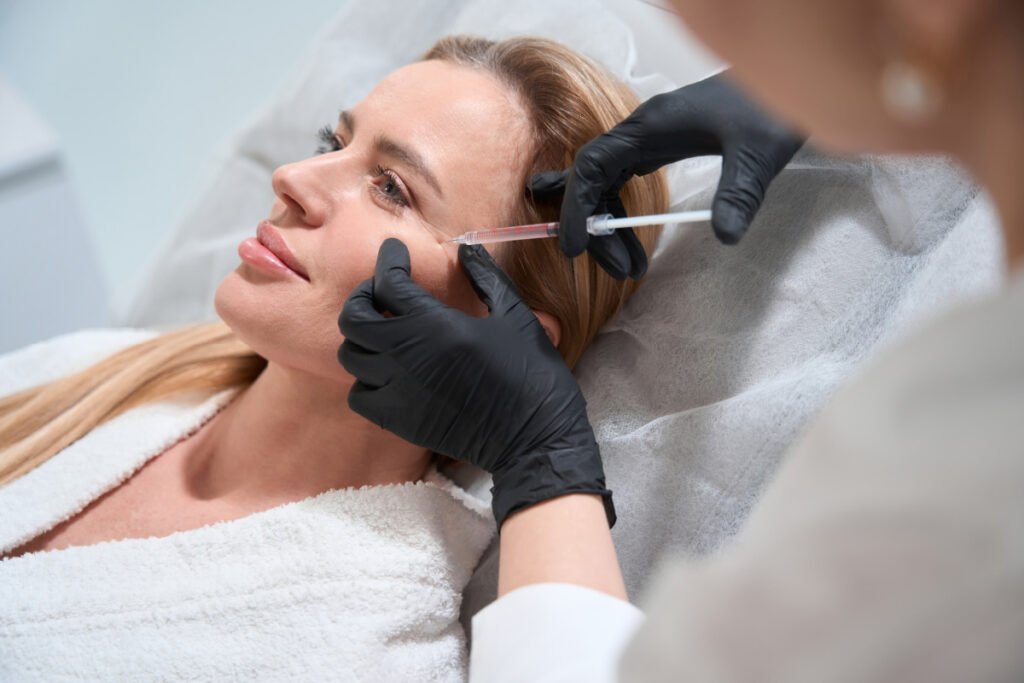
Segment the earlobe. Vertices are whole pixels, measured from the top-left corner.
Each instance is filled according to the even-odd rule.
[[[936,116],[947,104],[949,95],[968,74],[964,69],[973,64],[979,41],[989,33],[988,29],[996,20],[998,0],[946,0],[938,4],[931,0],[883,0],[879,34],[885,63],[881,71],[879,81],[881,101],[890,117],[905,124],[919,125]]]
[[[559,322],[555,317],[548,313],[540,311],[533,310],[533,312],[541,324],[552,345],[557,348],[561,339],[561,327]]]

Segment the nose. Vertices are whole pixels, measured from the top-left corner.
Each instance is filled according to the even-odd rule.
[[[284,165],[277,168],[272,175],[272,188],[279,199],[286,205],[288,212],[293,214],[309,227],[315,228],[321,226],[326,222],[329,203],[329,196],[322,182],[323,173],[316,173],[316,162],[320,159],[314,158]]]

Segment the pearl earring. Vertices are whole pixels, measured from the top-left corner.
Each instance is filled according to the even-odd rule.
[[[943,89],[934,75],[920,66],[905,60],[894,60],[886,64],[882,70],[880,83],[882,102],[891,117],[906,123],[918,123],[934,115],[940,107],[944,98]]]

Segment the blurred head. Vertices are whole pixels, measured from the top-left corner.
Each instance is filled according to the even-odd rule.
[[[682,17],[711,47],[733,64],[736,77],[771,109],[814,136],[819,144],[844,151],[942,151],[968,157],[985,120],[1010,93],[1019,102],[1024,84],[1024,4],[1016,0],[732,0],[672,0]],[[928,115],[910,120],[894,112],[881,93],[893,66],[909,65],[924,77],[938,98]]]
[[[632,112],[637,103],[625,85],[582,57],[549,40],[517,39],[497,43],[460,36],[442,40],[420,61],[392,72],[326,131],[320,154],[276,169],[272,182],[277,198],[257,236],[239,246],[243,263],[223,281],[215,297],[218,313],[243,341],[268,360],[325,377],[346,377],[335,356],[341,340],[336,321],[346,298],[357,283],[373,275],[378,247],[389,236],[401,239],[410,251],[413,278],[443,302],[477,316],[487,313],[458,263],[456,246],[444,241],[466,230],[557,218],[558,207],[538,205],[524,191],[534,172],[567,166],[580,146]],[[634,289],[637,283],[614,281],[586,255],[571,261],[562,256],[554,239],[502,245],[495,253],[570,365]],[[662,212],[667,202],[663,177],[654,174],[629,182],[622,195],[630,213]],[[657,233],[648,229],[644,240],[649,252]]]

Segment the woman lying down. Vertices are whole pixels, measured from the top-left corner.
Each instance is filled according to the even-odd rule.
[[[579,55],[551,41],[525,38],[497,42],[454,36],[438,42],[420,61],[389,74],[367,97],[320,133],[324,144],[314,157],[278,168],[271,179],[277,198],[266,219],[239,247],[241,263],[218,287],[215,303],[221,321],[159,335],[138,331],[85,332],[42,343],[0,358],[0,643],[0,679],[130,679],[203,678],[457,681],[466,675],[465,637],[458,619],[462,590],[495,529],[489,510],[438,471],[435,456],[365,421],[346,406],[352,381],[337,362],[339,313],[352,287],[373,274],[378,248],[387,237],[401,238],[410,251],[413,277],[440,300],[474,315],[487,315],[446,239],[472,228],[557,219],[558,202],[540,203],[523,190],[534,171],[567,166],[577,148],[630,113],[637,101],[624,85]],[[586,255],[569,262],[553,239],[505,244],[494,251],[570,367],[636,286],[613,280]],[[629,213],[661,213],[667,204],[663,178],[654,174],[627,183],[621,197]],[[649,252],[656,235],[646,231],[643,245]]]

